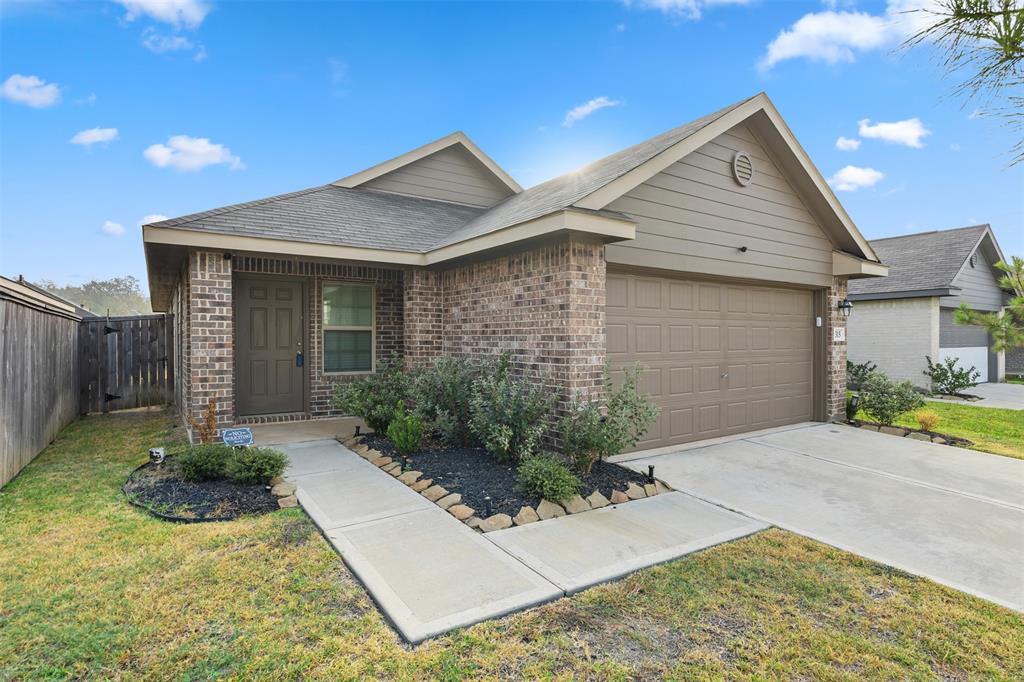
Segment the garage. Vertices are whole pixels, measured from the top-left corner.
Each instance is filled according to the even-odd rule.
[[[940,313],[939,344],[939,360],[943,361],[949,358],[955,358],[957,366],[966,369],[973,367],[980,373],[977,381],[981,383],[989,381],[989,368],[996,363],[996,355],[990,351],[990,340],[986,328],[969,325],[957,325],[954,320],[955,309],[941,308]]]
[[[661,415],[637,449],[656,448],[813,419],[814,313],[814,292],[807,290],[720,281],[710,279],[660,276],[610,269],[607,276],[606,330],[608,360],[614,379],[621,379],[622,369],[638,364],[644,368],[641,388],[661,409]]]

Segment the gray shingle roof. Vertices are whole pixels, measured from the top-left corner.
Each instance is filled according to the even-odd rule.
[[[245,236],[411,252],[421,252],[479,215],[484,209],[370,190],[342,188],[331,184],[267,198],[223,207],[151,224],[155,227],[170,227]]]
[[[854,295],[893,293],[947,288],[951,286],[962,265],[972,253],[988,226],[979,225],[967,227],[873,240],[869,242],[883,264],[889,265],[889,275],[885,277],[850,280],[849,285],[849,294]]]
[[[423,252],[476,237],[571,207],[575,203],[745,103],[749,98],[592,163],[579,170],[548,181],[512,196],[489,209],[483,209],[363,189],[326,185],[249,202],[232,205],[151,224],[155,227],[168,227],[255,237],[411,252]]]

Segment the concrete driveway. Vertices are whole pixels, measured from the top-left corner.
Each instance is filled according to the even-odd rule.
[[[1007,383],[983,383],[964,391],[972,395],[980,396],[983,400],[971,402],[958,402],[953,404],[964,404],[974,406],[1021,410],[1024,410],[1024,385]],[[952,402],[947,400],[941,400],[941,402]]]
[[[808,424],[650,456],[625,455],[614,459],[641,472],[654,465],[655,475],[675,488],[704,500],[1009,607],[1024,612],[1024,461],[829,424]]]

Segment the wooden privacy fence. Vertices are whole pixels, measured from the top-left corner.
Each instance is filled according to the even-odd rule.
[[[174,373],[173,316],[160,314],[150,315],[82,319],[79,333],[80,407],[82,413],[98,412],[168,404],[173,402]]]

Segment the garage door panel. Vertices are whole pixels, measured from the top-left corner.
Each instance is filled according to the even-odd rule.
[[[609,274],[606,278],[606,305],[610,312],[612,308],[625,309],[628,307],[628,292],[630,279],[626,277]]]
[[[615,272],[607,310],[608,348],[614,386],[621,385],[622,368],[638,363],[645,368],[639,386],[661,409],[659,419],[636,448],[658,447],[811,419],[812,407],[813,293],[767,286],[729,284],[680,278],[659,278]]]

